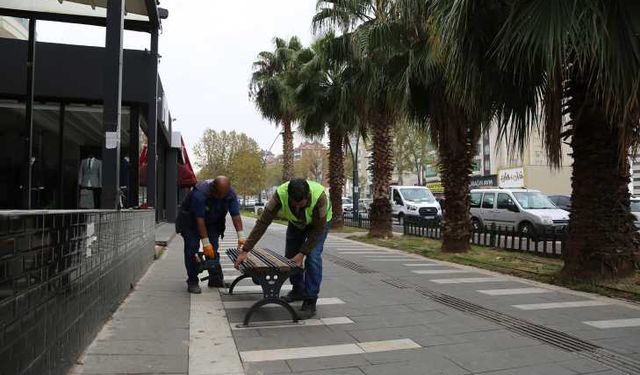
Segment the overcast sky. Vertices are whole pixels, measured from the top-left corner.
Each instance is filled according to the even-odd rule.
[[[263,149],[269,148],[279,132],[275,126],[262,118],[248,98],[248,86],[252,64],[258,52],[272,48],[273,36],[288,38],[297,34],[305,44],[312,40],[310,23],[315,9],[316,0],[234,0],[230,1],[212,0],[161,0],[161,6],[169,10],[169,18],[163,21],[163,31],[160,37],[160,53],[162,57],[159,68],[172,116],[178,120],[174,124],[175,130],[181,131],[190,150],[206,128],[244,132],[256,140]],[[43,41],[104,46],[104,28],[44,22],[38,24],[38,40]],[[146,49],[149,45],[148,34],[127,32],[125,36],[125,48]],[[276,153],[281,153],[281,143],[279,138],[272,151]]]

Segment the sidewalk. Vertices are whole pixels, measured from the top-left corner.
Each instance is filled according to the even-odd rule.
[[[85,353],[79,364],[72,370],[71,374],[111,374],[118,373],[188,374],[189,343],[190,297],[185,291],[185,279],[181,237],[176,236],[162,257],[153,263],[128,297],[105,326]]]
[[[155,263],[90,348],[74,373],[95,374],[131,373],[142,374],[302,374],[309,375],[394,374],[572,375],[579,374],[617,375],[640,373],[640,306],[455,264],[451,264],[331,236],[325,245],[323,285],[316,318],[302,325],[239,329],[238,324],[256,296],[257,287],[248,280],[237,290],[246,294],[232,296],[204,287],[202,295],[188,295],[185,290],[181,237],[175,237],[164,256]],[[287,227],[274,224],[259,246],[282,251]],[[280,308],[264,308],[254,315],[254,322],[284,320],[288,317]],[[224,275],[229,279],[238,274],[223,256]],[[235,245],[235,234],[230,233],[221,244],[222,249]],[[250,228],[254,221],[246,218],[245,225]]]

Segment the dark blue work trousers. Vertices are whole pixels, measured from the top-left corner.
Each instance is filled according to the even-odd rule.
[[[199,283],[198,273],[198,269],[196,261],[196,255],[200,248],[200,237],[196,230],[192,229],[187,229],[182,234],[184,241],[184,261],[188,276],[187,283],[191,285]],[[208,259],[206,262],[206,268],[211,276],[214,272],[214,268],[220,264],[220,256],[218,252],[219,242],[219,236],[217,232],[210,227],[208,230],[210,244],[214,245],[215,259]]]
[[[312,299],[317,298],[319,294],[322,277],[322,254],[324,245],[331,223],[329,222],[323,234],[314,247],[310,254],[305,257],[304,272],[290,277],[290,281],[293,287],[293,292],[301,295],[305,298]],[[285,257],[292,258],[298,254],[300,249],[306,240],[310,230],[309,226],[303,229],[297,227],[289,222],[286,235]]]

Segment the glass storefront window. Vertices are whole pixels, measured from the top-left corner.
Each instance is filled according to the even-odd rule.
[[[102,105],[64,105],[64,121],[61,125],[61,107],[59,103],[38,104],[34,107],[33,128],[32,169],[32,181],[31,196],[33,209],[57,209],[100,208],[102,182],[102,150],[104,139],[102,112]],[[22,208],[22,182],[27,169],[26,162],[25,136],[26,132],[24,103],[0,101],[0,209],[13,209]],[[127,163],[130,148],[129,109],[123,107],[121,123],[121,186],[126,193],[129,179],[125,171],[132,166]]]

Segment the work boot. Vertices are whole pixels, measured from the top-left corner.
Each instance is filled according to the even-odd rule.
[[[225,286],[224,282],[224,278],[222,269],[220,265],[216,265],[214,268],[209,270],[209,272],[208,287],[213,288],[224,288]]]
[[[188,284],[188,292],[194,294],[201,294],[201,289],[198,284]]]
[[[315,299],[305,299],[298,313],[298,317],[303,320],[306,320],[312,318],[316,313],[316,308],[317,298],[313,298]]]
[[[291,290],[286,296],[282,297],[282,300],[288,303],[292,303],[292,302],[304,300],[304,296],[300,293],[294,290]]]

